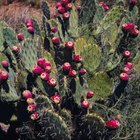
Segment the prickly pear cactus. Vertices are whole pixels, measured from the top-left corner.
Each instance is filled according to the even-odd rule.
[[[1,113],[0,118],[0,138],[4,136],[7,140],[10,136],[14,139],[36,139],[55,140],[59,139],[64,140],[79,140],[83,139],[87,140],[98,139],[121,139],[126,138],[131,139],[133,135],[137,139],[138,126],[136,129],[130,122],[130,118],[134,119],[132,113],[135,114],[134,121],[136,127],[139,121],[137,110],[135,112],[132,108],[137,109],[139,98],[138,94],[140,65],[139,44],[140,40],[139,29],[137,25],[139,17],[139,12],[136,3],[130,1],[129,6],[121,1],[112,3],[98,2],[94,0],[81,1],[79,3],[74,0],[70,1],[62,0],[55,4],[51,12],[50,4],[43,0],[40,7],[43,12],[42,23],[43,21],[43,28],[35,18],[25,20],[18,33],[4,22],[0,20],[0,109]],[[1,123],[9,123],[9,127],[7,133],[3,132],[4,128],[1,127]],[[126,134],[133,134],[128,138]],[[4,112],[3,108],[7,109]],[[12,137],[11,132],[13,133]]]

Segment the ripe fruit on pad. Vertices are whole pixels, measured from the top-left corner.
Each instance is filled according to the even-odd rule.
[[[31,98],[29,98],[25,101],[30,105],[31,104],[35,104],[35,100]]]
[[[57,81],[53,78],[49,78],[47,83],[48,83],[49,86],[55,87],[57,85]]]
[[[120,124],[118,120],[113,120],[115,119],[111,120],[108,120],[105,124],[106,127],[110,128],[115,129],[119,128]]]
[[[13,45],[12,50],[14,53],[19,53],[20,51],[20,47],[18,46],[14,46]]]
[[[23,98],[28,99],[28,98],[32,98],[32,94],[31,91],[27,90],[25,90],[25,92],[24,90],[22,94]]]
[[[67,10],[71,10],[72,9],[72,5],[73,4],[69,3],[68,4],[67,3],[65,7],[66,9]]]
[[[4,71],[1,70],[0,73],[0,81],[4,81],[8,79],[9,77],[9,76],[8,72]]]
[[[92,91],[88,91],[86,95],[86,98],[89,99],[93,97],[94,96],[94,92]]]
[[[39,58],[37,61],[37,65],[41,67],[44,67],[45,59],[43,58]]]
[[[43,72],[40,76],[42,80],[43,80],[47,81],[49,78],[49,74],[45,72]]]
[[[122,70],[122,72],[126,73],[130,72],[130,69],[128,67],[124,67]]]
[[[69,72],[68,76],[71,77],[75,78],[77,74],[75,70],[71,69]]]
[[[9,66],[9,62],[7,60],[3,60],[1,63],[4,68],[10,67]]]
[[[63,6],[59,6],[58,8],[58,12],[61,14],[65,13],[65,8]]]
[[[73,58],[74,61],[77,62],[77,63],[82,61],[82,57],[79,55],[74,55]]]
[[[124,56],[126,57],[130,57],[131,56],[131,52],[127,50],[126,49],[123,53]]]
[[[45,70],[47,73],[51,73],[52,67],[51,66],[47,66],[46,65]]]
[[[27,28],[27,29],[29,33],[34,34],[34,28],[30,26]]]
[[[130,31],[130,35],[133,37],[137,37],[139,34],[139,30],[135,29],[133,29]]]
[[[69,49],[73,49],[74,47],[74,42],[73,41],[69,41],[65,43],[65,47]]]
[[[127,62],[125,66],[129,68],[130,69],[134,68],[133,67],[133,64],[129,62]]]
[[[83,100],[85,101],[82,101],[81,105],[82,107],[87,109],[88,107],[89,109],[90,104],[87,100]]]
[[[35,66],[32,71],[34,74],[39,74],[39,75],[43,72],[45,71],[39,66]]]
[[[34,112],[36,109],[36,105],[34,104],[30,104],[29,106],[28,104],[27,110],[30,112]]]
[[[121,73],[120,75],[120,79],[126,81],[130,80],[129,79],[129,75],[126,73]]]
[[[62,7],[62,3],[61,2],[57,2],[56,4],[56,8],[60,7],[61,5]]]
[[[63,67],[64,72],[65,71],[69,71],[71,68],[71,64],[67,62],[65,62],[62,67]]]
[[[64,20],[65,20],[69,19],[70,15],[70,13],[68,12],[64,12],[66,13],[62,13],[64,14],[62,15]]]
[[[80,76],[81,75],[85,75],[83,74],[87,73],[87,70],[83,68],[82,67],[79,71]]]
[[[24,39],[24,35],[21,33],[20,32],[17,36],[18,40],[21,41]]]
[[[34,121],[39,119],[39,113],[38,112],[35,112],[29,117]]]
[[[59,104],[61,100],[61,99],[60,95],[55,95],[51,97],[51,99],[54,103]]]
[[[55,33],[57,32],[57,28],[56,27],[52,27],[51,30],[54,34]]]
[[[53,44],[57,45],[58,44],[60,43],[60,39],[57,37],[53,37],[52,40]]]

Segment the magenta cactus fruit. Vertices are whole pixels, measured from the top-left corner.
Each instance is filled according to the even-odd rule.
[[[56,27],[52,27],[51,30],[54,34],[55,33],[57,32],[57,28]]]
[[[123,56],[126,57],[130,57],[131,56],[131,52],[127,50],[126,49],[123,53]]]
[[[72,5],[73,4],[70,3],[66,4],[65,8],[67,9],[65,10],[69,10],[68,11],[72,9]]]
[[[64,71],[69,71],[71,68],[71,64],[67,62],[65,62],[62,67]]]
[[[134,68],[133,67],[133,64],[131,62],[127,62],[125,66],[129,68],[130,69]]]
[[[19,53],[20,51],[20,47],[18,46],[13,46],[11,50],[15,53]]]
[[[82,75],[86,74],[87,72],[87,70],[83,68],[82,67],[79,71],[79,74]]]
[[[133,29],[130,31],[130,35],[133,37],[137,37],[139,34],[139,30],[135,29]]]
[[[118,120],[113,119],[111,120],[107,120],[109,121],[105,122],[105,126],[109,128],[115,129],[119,128],[120,124]]]
[[[34,34],[34,28],[30,26],[27,28],[27,29],[29,33]]]
[[[8,72],[1,70],[0,73],[0,81],[4,81],[8,79],[9,77],[9,76]]]
[[[85,100],[81,102],[81,107],[86,108],[84,109],[88,109],[90,105],[90,103],[86,100]]]
[[[45,69],[46,74],[47,73],[51,73],[52,67],[50,66],[46,66]]]
[[[44,65],[46,61],[44,58],[39,58],[37,61],[37,65],[41,67],[44,67]]]
[[[81,56],[79,55],[74,55],[73,57],[73,61],[77,63],[84,61],[83,60]]]
[[[49,86],[54,87],[57,85],[57,81],[53,78],[49,78],[47,83],[48,83]]]
[[[120,79],[124,81],[128,81],[129,79],[129,75],[126,73],[121,73],[120,75]]]
[[[130,0],[130,5],[136,5],[137,1],[138,0]]]
[[[69,3],[69,0],[61,0],[62,4],[65,5]]]
[[[3,60],[1,63],[1,64],[4,68],[8,68],[9,66],[9,62],[7,60]]]
[[[126,23],[125,22],[122,26],[122,29],[125,31],[129,31],[135,28],[135,24],[130,22]]]
[[[38,66],[35,66],[32,70],[33,73],[36,74],[40,75],[43,71],[44,73],[44,71],[41,67],[37,65]]]
[[[73,41],[69,41],[65,43],[65,47],[69,49],[73,49],[75,44],[74,43]]]
[[[130,71],[131,70],[127,67],[124,67],[122,70],[123,73],[129,73]]]
[[[30,104],[29,106],[28,104],[27,110],[30,112],[34,112],[36,109],[36,105],[34,104]]]
[[[45,72],[43,72],[40,76],[42,80],[43,80],[47,81],[49,78],[49,74]]]
[[[30,116],[31,120],[35,121],[39,119],[39,113],[37,112],[35,112]]]
[[[66,13],[62,13],[64,14],[62,15],[64,20],[65,20],[69,19],[70,15],[70,13],[68,12],[64,12]]]
[[[57,2],[56,4],[56,8],[60,7],[61,5],[62,7],[62,3],[61,2]]]
[[[71,77],[75,78],[77,74],[75,70],[71,69],[68,74],[69,77]]]
[[[59,6],[58,8],[58,12],[61,14],[65,13],[65,8],[63,6]]]
[[[18,40],[20,41],[24,40],[24,35],[21,33],[20,32],[17,36]]]
[[[22,94],[23,98],[28,99],[28,98],[32,98],[32,94],[31,91],[27,90],[23,91]]]
[[[94,96],[94,92],[92,91],[88,91],[86,95],[86,98],[89,99],[93,97]]]
[[[109,9],[108,5],[104,2],[100,2],[100,4],[102,7],[104,11],[108,11]]]
[[[60,43],[60,39],[57,37],[53,37],[52,40],[53,44],[58,45]]]
[[[60,95],[55,95],[51,97],[52,102],[56,104],[59,104],[61,100],[61,99]]]

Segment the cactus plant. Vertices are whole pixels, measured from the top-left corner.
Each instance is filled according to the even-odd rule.
[[[0,61],[4,61],[0,66],[0,109],[2,113],[0,117],[0,122],[9,124],[7,136],[12,132],[13,139],[19,138],[24,139],[56,139],[78,140],[85,139],[89,140],[96,139],[111,139],[117,136],[116,133],[119,132],[119,136],[125,135],[125,126],[119,116],[127,114],[131,116],[133,114],[126,112],[131,108],[124,99],[126,98],[132,103],[135,97],[140,98],[133,93],[133,88],[138,94],[138,78],[133,77],[139,75],[139,59],[140,57],[138,52],[139,48],[139,32],[136,25],[138,13],[137,7],[133,7],[133,9],[125,8],[122,2],[116,2],[113,6],[106,9],[92,0],[85,1],[81,0],[81,9],[77,7],[75,1],[68,1],[62,0],[60,4],[56,4],[54,17],[51,19],[49,3],[43,1],[41,5],[43,13],[43,30],[36,19],[28,19],[21,27],[20,33],[17,33],[10,27],[3,22],[0,22]],[[4,135],[0,124],[0,137]],[[9,111],[9,114],[2,109],[2,107]],[[137,113],[134,119],[138,120]],[[118,131],[122,129],[122,133]],[[41,35],[44,31],[44,36]],[[131,99],[134,94],[133,100]],[[127,121],[130,119],[128,116]],[[127,52],[130,52],[128,56]],[[130,88],[132,84],[132,89]]]

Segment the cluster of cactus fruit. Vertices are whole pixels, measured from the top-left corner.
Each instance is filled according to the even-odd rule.
[[[16,34],[15,31],[2,21],[0,23],[0,58],[1,62],[0,71],[0,111],[3,113],[0,116],[0,123],[10,124],[8,131],[3,134],[3,129],[0,124],[0,129],[1,139],[6,138],[22,139],[61,140],[104,139],[108,140],[114,136],[114,132],[121,126],[120,120],[114,115],[119,115],[114,112],[110,112],[110,107],[114,106],[124,91],[127,85],[129,80],[133,80],[133,74],[138,71],[134,69],[133,58],[137,57],[139,34],[138,27],[133,23],[137,23],[136,15],[132,15],[131,12],[137,11],[136,2],[131,0],[129,4],[128,15],[122,1],[116,2],[113,7],[109,9],[109,7],[106,3],[102,2],[98,4],[93,0],[81,1],[81,6],[77,5],[74,0],[62,0],[56,3],[56,7],[55,12],[52,18],[51,17],[48,3],[43,0],[41,7],[44,14],[43,21],[44,30],[43,32],[38,23],[35,19],[27,19],[21,28],[21,32]],[[108,111],[108,114],[102,109],[98,115],[93,104],[96,106],[105,105]],[[87,14],[93,10],[94,16]],[[89,11],[85,11],[84,7],[88,7]],[[86,21],[82,18],[87,15]]]

